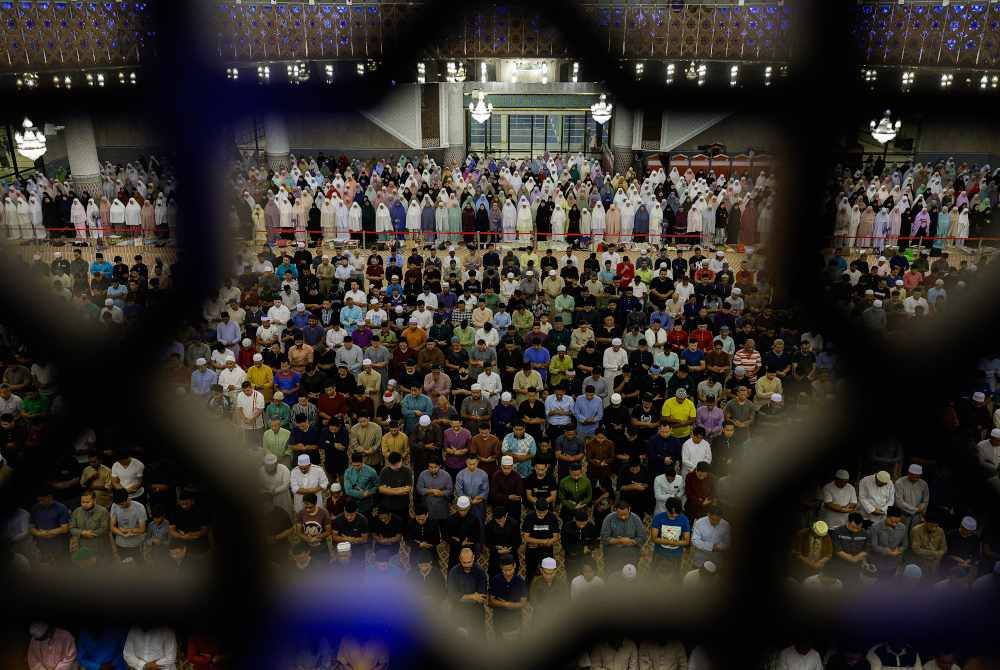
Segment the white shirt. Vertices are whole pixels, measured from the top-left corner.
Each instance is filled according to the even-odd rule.
[[[849,483],[845,484],[842,488],[837,486],[835,481],[831,481],[822,488],[823,501],[824,505],[821,510],[820,516],[828,525],[830,529],[842,526],[847,522],[848,513],[836,512],[826,507],[825,503],[833,503],[839,506],[845,506],[853,503],[857,506],[858,498],[854,486]]]
[[[417,325],[426,331],[429,330],[433,323],[433,311],[426,309],[422,310],[417,309],[411,314],[411,318],[417,320]]]
[[[235,405],[241,411],[245,419],[250,419],[256,410],[261,410],[261,414],[257,416],[255,420],[251,422],[242,424],[245,429],[260,429],[264,427],[263,420],[263,410],[266,405],[263,394],[258,391],[253,391],[249,397],[241,390],[236,394]]]
[[[694,470],[699,462],[704,461],[708,463],[712,463],[712,454],[711,447],[708,440],[703,438],[697,445],[690,437],[682,446],[682,467],[680,475],[682,479],[689,473]]]
[[[162,670],[176,670],[177,646],[176,637],[172,629],[165,627],[145,630],[135,626],[129,632],[124,646],[123,657],[130,670],[142,670],[148,662],[155,661]]]
[[[480,373],[477,378],[477,382],[482,388],[482,392],[490,400],[495,403],[503,389],[500,375],[495,372],[489,375],[484,372]]]
[[[302,494],[298,493],[299,489],[304,488],[315,488],[319,486],[320,490],[317,494],[319,504],[322,504],[322,491],[328,488],[329,484],[326,473],[320,466],[313,464],[305,474],[298,465],[291,471],[290,478],[290,487],[294,497],[293,506],[296,513],[303,509]]]
[[[903,300],[904,311],[909,315],[914,315],[916,307],[921,306],[925,315],[929,312],[929,306],[927,300],[923,298],[916,299],[912,295]]]
[[[985,439],[977,444],[977,451],[980,464],[992,470],[996,470],[1000,464],[1000,446],[994,447],[989,439]]]
[[[861,479],[859,483],[858,497],[860,506],[859,511],[866,519],[873,520],[884,518],[884,513],[888,507],[894,504],[894,486],[891,482],[880,487],[876,481],[874,473]],[[870,513],[877,508],[882,511],[883,515],[874,515]]]
[[[282,304],[278,306],[273,306],[268,310],[267,314],[271,319],[272,325],[283,329],[284,327],[291,317],[291,313],[288,307]]]
[[[246,379],[246,372],[240,367],[234,364],[233,369],[225,368],[219,372],[218,379],[218,383],[223,387],[223,391],[228,393],[231,400],[235,400],[235,395],[240,392],[241,386]]]
[[[724,549],[728,549],[731,535],[729,522],[721,518],[718,525],[712,525],[707,515],[696,520],[692,527],[692,544],[698,551],[693,553],[692,560],[693,565],[700,567],[709,558],[704,554],[714,552],[714,546],[719,543]]]
[[[805,655],[801,654],[793,647],[788,647],[780,652],[777,663],[776,670],[823,670],[823,664],[819,654],[815,649],[810,649]]]
[[[603,367],[606,373],[612,371],[616,373],[628,362],[628,352],[622,347],[616,352],[613,347],[608,347],[603,354]]]
[[[332,328],[326,331],[326,337],[325,339],[327,348],[332,349],[338,348],[343,345],[344,339],[347,335],[347,332],[342,328]]]
[[[144,464],[133,456],[127,466],[123,466],[118,460],[114,463],[111,469],[112,477],[117,477],[122,487],[126,489],[141,481],[144,470]],[[145,489],[141,486],[134,492],[129,494],[130,499],[134,499],[143,495]]]
[[[277,340],[281,333],[281,329],[273,325],[270,325],[266,327],[262,325],[258,327],[256,334],[257,339],[264,344],[269,344]]]
[[[367,302],[367,297],[364,291],[359,289],[354,291],[347,291],[345,294],[345,302],[347,297],[350,297],[353,301],[355,305],[360,306],[364,306]]]
[[[575,600],[588,593],[599,589],[604,586],[604,581],[601,577],[596,576],[589,582],[585,580],[582,574],[572,578],[570,585],[570,596],[571,600]]]
[[[384,309],[369,309],[365,314],[365,319],[371,324],[373,328],[381,326],[386,320],[389,317]]]
[[[417,296],[418,302],[423,301],[428,310],[436,310],[439,304],[436,295],[428,291],[425,291]]]
[[[651,328],[647,329],[644,334],[644,338],[649,346],[651,351],[655,353],[659,353],[663,351],[668,339],[666,329],[665,331],[662,327],[655,331]]]
[[[689,281],[686,285],[682,283],[677,283],[675,286],[675,294],[679,296],[680,300],[679,301],[681,305],[685,304],[689,297],[695,293],[695,285]]]
[[[665,512],[665,503],[670,498],[679,498],[684,504],[685,500],[685,479],[679,475],[675,474],[673,481],[668,481],[665,474],[660,474],[654,480],[654,496],[656,501],[653,515]]]

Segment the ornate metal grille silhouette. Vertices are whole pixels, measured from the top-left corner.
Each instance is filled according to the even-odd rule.
[[[72,438],[72,427],[102,423],[144,435],[152,433],[212,487],[217,508],[216,547],[211,578],[181,589],[173,580],[52,580],[14,584],[6,594],[5,616],[12,625],[39,616],[52,620],[79,620],[84,604],[101,603],[100,612],[87,609],[87,618],[193,623],[226,633],[225,639],[236,652],[265,629],[278,587],[265,578],[263,554],[239,484],[225,477],[210,455],[211,440],[195,434],[156,392],[142,392],[156,376],[158,347],[179,317],[196,312],[223,275],[225,246],[223,198],[206,198],[206,192],[224,193],[210,140],[246,110],[349,109],[369,105],[413,67],[414,56],[448,31],[452,2],[427,2],[383,59],[382,66],[361,82],[297,88],[240,86],[218,96],[221,77],[209,2],[155,2],[158,62],[134,93],[75,92],[73,102],[94,113],[109,109],[156,115],[184,170],[181,191],[181,270],[174,293],[121,343],[103,342],[66,324],[64,317],[15,282],[4,282],[0,292],[11,329],[45,353],[64,374],[70,417],[50,443]],[[918,400],[921,410],[952,397],[959,385],[953,370],[971,369],[979,354],[994,350],[1000,315],[994,288],[1000,281],[997,263],[955,310],[966,315],[961,327],[945,334],[928,328],[891,347],[856,329],[830,309],[823,295],[818,256],[829,230],[819,221],[826,166],[822,160],[805,165],[793,155],[784,156],[781,180],[790,195],[779,211],[769,253],[777,304],[799,309],[803,322],[836,342],[846,365],[851,392],[832,415],[816,417],[749,467],[743,505],[734,523],[733,572],[718,603],[679,609],[650,595],[628,603],[610,602],[601,615],[576,613],[557,630],[530,639],[516,656],[494,656],[487,661],[494,667],[548,667],[572,654],[596,633],[708,638],[720,644],[730,668],[745,667],[791,635],[853,630],[903,620],[910,639],[962,629],[969,643],[990,647],[997,604],[966,600],[925,612],[894,599],[864,602],[864,617],[852,617],[834,600],[814,608],[789,600],[783,587],[787,543],[793,529],[791,516],[779,512],[796,508],[799,476],[837,457],[856,456],[878,434],[926,420],[907,394],[882,392],[885,382],[899,389],[928,388]],[[804,48],[790,70],[786,95],[749,87],[726,92],[726,105],[755,111],[783,129],[789,146],[801,156],[806,148],[823,152],[837,131],[852,132],[869,109],[844,109],[863,99],[855,83],[857,67],[850,45],[851,3],[798,1],[792,17]],[[602,35],[573,1],[549,0],[543,3],[509,2],[512,13],[531,8],[553,27],[592,80],[603,80],[613,98],[622,105],[696,109],[720,104],[715,89],[693,90],[678,96],[658,82],[635,82],[622,74],[617,61],[590,48]],[[17,98],[8,113],[42,118],[67,102],[62,93],[40,91]],[[956,99],[916,94],[906,99],[879,101],[876,107],[947,112]],[[956,453],[941,453],[973,488],[983,508],[997,509],[997,500]],[[87,380],[106,378],[112,360],[114,387],[121,389],[112,412]],[[459,654],[433,643],[422,660],[444,667],[459,667]],[[2,491],[6,507],[33,484],[28,470]],[[919,429],[906,432],[907,438],[928,439]],[[886,624],[886,635],[902,632]]]

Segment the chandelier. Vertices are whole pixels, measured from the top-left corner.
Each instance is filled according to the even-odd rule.
[[[33,161],[37,160],[46,153],[47,149],[46,143],[46,139],[42,130],[35,128],[29,119],[25,118],[22,125],[25,131],[15,133],[15,143],[18,153]]]
[[[606,95],[602,93],[600,96],[599,101],[590,106],[592,116],[595,122],[602,125],[606,123],[610,120],[612,115],[613,105],[606,101]]]
[[[694,80],[698,78],[699,74],[699,68],[693,60],[686,69],[685,75],[688,80]]]
[[[478,99],[478,103],[469,102],[469,111],[473,119],[481,124],[490,119],[493,109],[492,103],[486,103],[486,93],[482,91],[474,91],[472,95]]]
[[[885,114],[881,120],[877,122],[874,120],[870,122],[871,136],[878,142],[884,145],[895,138],[901,126],[901,121],[898,120],[893,124],[890,111],[886,110]]]

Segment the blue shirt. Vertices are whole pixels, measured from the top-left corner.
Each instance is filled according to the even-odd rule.
[[[672,328],[673,320],[672,316],[667,311],[655,311],[650,315],[649,324],[658,321],[660,322],[661,326],[664,330],[668,331]]]
[[[113,670],[128,670],[123,658],[123,650],[127,635],[127,629],[110,627],[99,631],[93,631],[85,628],[81,630],[76,641],[77,661],[84,670],[100,670],[104,664],[109,664]]]
[[[340,322],[343,327],[349,334],[353,333],[354,329],[363,319],[363,311],[357,306],[345,306],[341,309],[340,316]]]
[[[195,369],[191,374],[191,390],[192,394],[202,396],[210,394],[212,385],[216,384],[218,379],[218,374],[213,370],[208,367],[203,370]]]
[[[464,495],[470,498],[478,497],[487,498],[489,493],[489,477],[485,471],[477,468],[475,471],[470,471],[466,468],[457,473],[455,484],[455,497]]]
[[[308,325],[309,313],[305,311],[300,312],[296,310],[292,315],[289,322],[293,327],[300,330],[304,328]]]
[[[96,272],[102,273],[105,278],[111,278],[113,274],[113,267],[110,262],[106,261],[100,263],[93,261],[90,267],[90,271],[91,275]]]
[[[575,401],[573,411],[577,421],[577,432],[581,435],[593,435],[598,424],[603,419],[603,400],[595,394],[592,399],[588,399],[585,393],[577,397]],[[583,421],[589,419],[596,419],[595,423],[584,424]]]
[[[573,417],[562,414],[550,415],[553,410],[562,410],[572,413],[574,409],[574,401],[572,396],[564,395],[560,401],[554,393],[546,398],[545,403],[545,407],[548,424],[555,426],[563,426],[569,424]]]
[[[536,369],[542,378],[543,382],[547,382],[548,372],[548,365],[551,359],[551,355],[548,350],[543,347],[537,348],[533,346],[524,351],[523,358],[523,362],[527,362],[533,364],[544,365],[545,367]]]
[[[297,266],[293,264],[286,264],[282,263],[276,268],[275,272],[279,280],[282,280],[285,274],[290,272],[293,277],[297,279],[299,275]]]
[[[680,541],[684,534],[691,532],[691,525],[689,519],[682,513],[677,515],[674,519],[670,519],[666,512],[661,512],[653,517],[651,527],[659,529],[660,537],[669,537]],[[683,547],[670,547],[654,543],[654,552],[659,555],[671,558],[680,558],[683,552]]]
[[[421,394],[415,397],[411,394],[407,394],[403,399],[401,405],[401,411],[405,420],[407,432],[411,431],[417,426],[418,418],[415,412],[418,411],[430,416],[433,412],[433,404],[428,396]]]
[[[348,467],[344,474],[344,493],[349,496],[356,499],[359,504],[369,507],[374,503],[374,496],[362,497],[365,491],[377,491],[378,476],[377,472],[370,465],[364,464],[360,469],[356,469],[352,466]]]
[[[526,454],[533,457],[537,452],[537,447],[534,438],[526,432],[522,439],[518,440],[513,432],[504,437],[501,447],[501,453],[504,455],[509,454],[513,456]],[[530,476],[533,472],[531,458],[520,462],[515,462],[514,467],[521,476],[525,478]]]
[[[219,341],[227,345],[238,342],[240,338],[240,329],[238,324],[233,321],[226,321],[228,322],[219,323],[216,328],[216,336]]]
[[[680,357],[684,359],[688,366],[699,366],[705,357],[705,353],[700,349],[693,351],[689,349],[685,349],[680,353]]]

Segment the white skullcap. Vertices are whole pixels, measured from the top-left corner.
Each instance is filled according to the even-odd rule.
[[[447,250],[448,252],[452,252],[456,251],[456,248],[452,245],[450,245]]]
[[[477,383],[473,383],[470,387],[472,391],[481,391],[482,389],[481,385]]]
[[[525,272],[526,276],[533,276],[534,274],[533,270],[528,270]]]
[[[973,393],[972,397],[973,401],[978,402],[985,402],[985,393],[978,391]]]
[[[717,567],[715,563],[711,561],[705,561],[702,566],[705,571],[711,574],[715,574],[717,571]]]
[[[876,473],[876,480],[881,483],[888,484],[891,480],[891,475],[886,471],[883,470]]]
[[[549,271],[548,275],[551,276],[556,276],[557,272],[553,269]]]
[[[842,480],[848,480],[850,477],[848,471],[844,469],[838,469],[835,474],[835,478]]]
[[[296,306],[296,310],[299,311],[304,311],[305,309],[305,305],[302,303],[298,303]]]
[[[719,257],[724,257],[725,255],[726,254],[722,251],[720,250],[716,252],[716,256]]]
[[[241,343],[243,347],[247,347],[251,346],[252,342],[249,338],[244,338]]]
[[[883,304],[882,300],[878,299],[877,299],[873,301],[873,306],[877,308],[882,308]]]
[[[271,321],[271,317],[265,315],[261,317],[261,321],[263,322],[267,322]]]
[[[207,362],[205,358],[201,357],[199,357],[195,362],[197,366],[201,366],[206,365]]]
[[[918,475],[918,476],[923,474],[923,470],[921,465],[913,463],[908,468],[908,474]]]
[[[610,398],[612,404],[618,405],[621,404],[622,400],[622,396],[618,393],[613,393]]]
[[[275,454],[268,452],[263,459],[263,463],[267,465],[273,465],[277,463],[277,457]]]
[[[307,465],[311,463],[309,455],[305,454],[300,454],[297,459],[297,464],[301,466],[302,465]]]
[[[771,402],[781,402],[783,398],[781,394],[777,393],[773,393],[770,397]]]
[[[456,501],[458,509],[468,509],[471,505],[471,499],[467,496],[460,496]]]
[[[731,290],[732,295],[741,295],[742,291],[739,287],[735,287]]]
[[[621,573],[624,578],[628,580],[632,580],[636,578],[637,572],[635,565],[631,564],[626,564],[622,569]]]
[[[501,456],[501,465],[506,466],[511,466],[514,464],[514,460],[512,456],[508,455]]]
[[[330,486],[330,491],[333,492],[340,492],[342,489],[341,484],[338,482],[333,482]]]
[[[36,253],[36,254],[33,255],[33,260],[37,261],[41,260],[41,255]]]
[[[567,349],[565,345],[558,345],[557,348],[557,352],[565,352]]]
[[[993,438],[1000,438],[1000,428],[995,428],[991,430],[990,436]]]
[[[557,568],[557,564],[556,560],[552,557],[547,557],[542,560],[541,565],[542,568],[551,570]]]
[[[429,426],[431,423],[431,417],[425,414],[420,417],[418,421],[419,425],[424,426]]]
[[[339,542],[336,546],[337,553],[347,553],[351,551],[352,547],[351,542]]]
[[[903,577],[914,580],[918,580],[922,578],[923,573],[921,568],[914,564],[909,564],[904,567],[902,574]]]
[[[377,305],[379,302],[378,298],[373,298],[370,300],[370,304],[375,305]]]
[[[879,261],[877,262],[886,262],[887,260],[888,259],[884,256],[879,256],[877,260]]]
[[[372,365],[373,363],[371,359],[370,358],[366,358],[364,359],[363,360],[363,365]]]
[[[612,346],[621,346],[623,341],[619,338],[613,338],[611,342]]]
[[[512,397],[511,393],[506,391],[501,394],[501,401],[509,401],[513,398]]]
[[[510,272],[507,273],[507,278],[510,279],[514,277],[514,273]]]
[[[961,526],[965,529],[969,531],[976,531],[978,525],[976,519],[970,516],[965,516],[961,522]]]
[[[895,285],[896,286],[903,286],[904,282],[901,280],[896,280]]]

